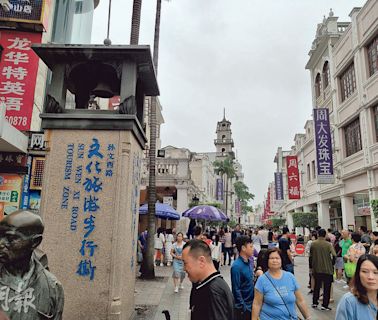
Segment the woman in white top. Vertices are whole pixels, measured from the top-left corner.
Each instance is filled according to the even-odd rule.
[[[225,230],[225,235],[224,250],[225,250],[224,255],[224,261],[223,265],[226,265],[226,260],[228,254],[228,265],[231,265],[231,259],[233,246],[232,248],[232,237],[231,233],[227,227]]]
[[[212,257],[213,262],[216,269],[219,271],[219,267],[222,254],[222,242],[221,244],[219,235],[215,235],[215,239],[214,240],[210,246]]]
[[[163,246],[164,248],[165,239],[162,228],[158,228],[157,231],[157,232],[154,236],[154,241],[155,257],[155,261],[157,265],[164,266],[163,261],[162,252]]]
[[[255,230],[253,235],[252,236],[252,241],[254,249],[259,253],[261,249],[262,239],[260,235],[258,234],[258,230]]]
[[[174,237],[172,233],[172,229],[168,229],[166,230],[165,245],[165,253],[167,264],[167,266],[170,266],[172,262],[173,257],[172,259],[171,250],[173,245],[174,239]]]

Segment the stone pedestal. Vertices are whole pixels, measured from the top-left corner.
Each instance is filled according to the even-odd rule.
[[[84,320],[129,319],[134,309],[134,294],[140,179],[142,147],[132,130],[87,130],[47,129],[45,133],[48,145],[42,195],[41,214],[45,223],[45,231],[42,249],[47,253],[50,269],[62,283],[65,291],[65,302],[63,319],[68,320],[79,319]]]

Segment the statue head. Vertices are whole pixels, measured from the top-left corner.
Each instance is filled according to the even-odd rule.
[[[6,265],[15,263],[30,259],[31,255],[35,248],[37,248],[41,242],[44,229],[44,225],[40,216],[32,212],[25,210],[18,210],[4,217],[4,219],[0,221],[0,263]]]

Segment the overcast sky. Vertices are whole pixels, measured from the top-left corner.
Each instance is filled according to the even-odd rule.
[[[256,196],[254,205],[262,202],[267,191],[268,183],[274,179],[275,166],[273,161],[278,145],[290,150],[295,134],[304,132],[303,126],[312,114],[310,76],[305,66],[317,26],[332,8],[339,21],[350,21],[349,14],[353,7],[363,6],[366,0],[173,0],[163,1],[162,6],[158,78],[165,122],[162,128],[162,146],[170,145],[187,148],[195,152],[215,151],[214,144],[216,125],[223,117],[223,108],[226,108],[226,117],[231,123],[237,156],[243,167],[245,182]],[[113,0],[110,36],[113,44],[129,44],[132,6],[132,0]],[[153,44],[153,40],[156,0],[143,0],[140,44]],[[101,43],[106,36],[106,25],[108,0],[101,0],[95,14],[93,29],[93,43]]]

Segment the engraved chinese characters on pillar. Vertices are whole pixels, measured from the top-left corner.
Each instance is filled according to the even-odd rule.
[[[96,233],[96,226],[104,213],[106,212],[102,211],[101,197],[104,188],[112,183],[116,148],[116,144],[102,144],[98,138],[93,137],[91,143],[87,146],[82,143],[78,143],[76,177],[75,181],[82,189],[76,190],[77,198],[81,204],[79,211],[83,218],[83,225],[76,228],[82,233],[80,244],[78,246],[78,251],[81,259],[78,264],[76,270],[76,274],[91,281],[95,279],[96,263],[96,251],[101,249],[100,248],[94,237]]]
[[[288,191],[288,195],[289,199],[300,199],[300,179],[299,174],[297,157],[295,156],[287,156],[286,159],[287,169]]]
[[[13,31],[0,31],[0,44],[4,49],[0,63],[0,101],[5,105],[6,111],[6,117],[9,123],[20,130],[29,130],[33,108],[34,98],[34,93],[39,60],[35,53],[31,50],[31,43],[41,43],[41,34],[37,33],[32,33]]]

